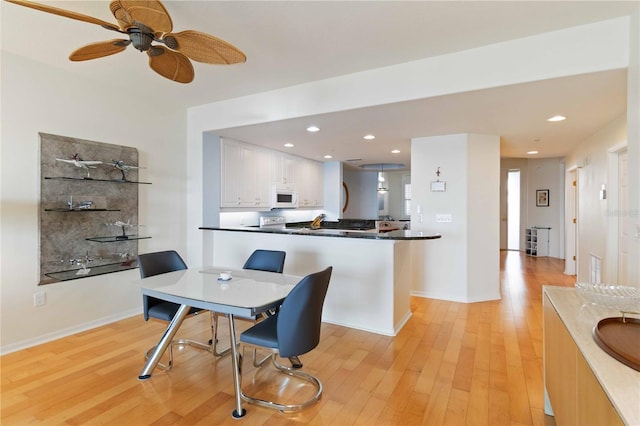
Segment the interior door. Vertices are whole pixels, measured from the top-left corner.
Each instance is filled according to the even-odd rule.
[[[565,213],[566,217],[565,222],[566,236],[565,257],[565,269],[564,273],[568,275],[576,275],[577,241],[577,183],[576,168],[567,172],[566,187],[566,206]]]

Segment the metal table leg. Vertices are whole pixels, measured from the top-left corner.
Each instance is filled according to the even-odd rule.
[[[241,373],[239,365],[238,350],[236,340],[234,314],[228,314],[230,334],[230,340],[232,357],[233,373],[235,392],[236,408],[232,413],[233,418],[240,418],[246,415],[246,410],[242,408],[241,389]]]
[[[157,365],[161,357],[173,339],[177,331],[190,310],[190,306],[186,305],[181,305],[168,326],[152,354],[148,359],[143,369],[138,377],[139,380],[145,380],[151,377],[151,374]]]

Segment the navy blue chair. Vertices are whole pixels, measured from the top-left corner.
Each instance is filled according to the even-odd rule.
[[[145,278],[165,273],[187,269],[187,265],[177,252],[173,250],[163,251],[138,255],[138,264],[141,278]],[[143,315],[146,322],[151,318],[167,322],[172,320],[180,306],[179,304],[158,299],[147,295],[143,295]],[[172,347],[175,345],[187,345],[202,349],[211,351],[211,346],[203,343],[187,339],[174,339],[169,346],[169,361],[168,365],[158,364],[166,370],[171,370],[173,363],[173,352]],[[188,314],[190,316],[199,314],[202,310],[198,308],[191,308]],[[146,351],[146,357],[148,358],[150,354],[155,348],[155,346]]]
[[[282,251],[256,249],[250,256],[244,264],[243,269],[259,270],[271,272],[282,273],[284,269],[284,265],[286,254],[286,252]]]
[[[304,277],[288,294],[277,313],[256,324],[249,329],[240,334],[240,340],[241,344],[271,350],[270,354],[259,363],[261,367],[266,361],[271,360],[272,364],[281,372],[293,377],[301,379],[312,384],[316,390],[313,396],[304,402],[288,404],[270,401],[241,393],[242,398],[247,402],[270,408],[274,408],[282,412],[293,412],[301,410],[319,401],[322,391],[322,383],[315,377],[296,369],[283,366],[277,362],[276,355],[283,357],[299,356],[308,352],[315,348],[320,340],[322,310],[332,271],[332,266],[324,270]]]
[[[258,249],[252,253],[243,266],[243,269],[257,270],[278,273],[282,273],[284,269],[284,264],[286,256],[286,252],[282,251]],[[213,352],[216,356],[222,356],[227,354],[230,350],[230,348],[219,351],[217,347],[218,341],[217,337],[218,329],[218,322],[220,314],[216,313],[213,313],[213,322],[212,326],[213,330],[213,336],[212,340]],[[254,322],[259,320],[262,316],[259,316],[253,319]],[[244,318],[236,317],[239,319],[246,319]]]

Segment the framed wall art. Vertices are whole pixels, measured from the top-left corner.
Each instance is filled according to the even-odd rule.
[[[549,190],[547,189],[539,189],[541,190],[536,190],[536,206],[539,207],[549,207]]]

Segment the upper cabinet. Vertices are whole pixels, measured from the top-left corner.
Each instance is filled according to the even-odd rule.
[[[221,208],[248,209],[270,209],[272,187],[277,184],[293,186],[298,191],[299,208],[321,207],[323,203],[323,180],[324,176],[322,163],[262,148],[249,144],[223,138],[220,143],[221,151]]]
[[[270,152],[248,144],[242,144],[232,141],[222,140],[221,145],[221,207],[234,208],[268,208],[270,204],[270,186],[269,179],[264,178],[270,174]]]
[[[288,185],[295,184],[297,181],[296,177],[297,173],[297,164],[301,159],[293,156],[281,153],[277,151],[271,151],[271,184],[277,184]]]
[[[319,207],[323,206],[323,197],[324,187],[323,189],[324,172],[322,163],[308,160],[303,160],[298,163],[297,174],[299,178],[297,186],[299,207]]]

